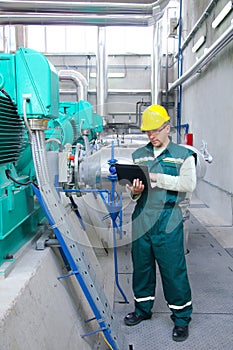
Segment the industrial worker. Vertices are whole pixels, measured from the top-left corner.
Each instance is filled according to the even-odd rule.
[[[187,339],[189,333],[188,326],[191,319],[192,307],[191,292],[187,272],[183,241],[183,227],[182,214],[179,204],[185,197],[186,192],[191,192],[195,189],[196,183],[195,154],[192,150],[172,142],[169,135],[170,130],[169,117],[165,108],[159,105],[151,105],[144,112],[142,116],[141,130],[147,133],[149,143],[133,152],[132,157],[135,164],[149,166],[150,187],[145,185],[140,179],[134,179],[132,185],[126,185],[136,203],[132,218],[132,239],[133,287],[135,309],[124,318],[126,326],[134,326],[145,320],[150,319],[155,298],[156,280],[156,261],[160,271],[164,294],[167,304],[171,311],[171,318],[174,323],[172,337],[174,341],[183,341]]]

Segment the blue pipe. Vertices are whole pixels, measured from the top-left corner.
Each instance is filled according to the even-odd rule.
[[[110,166],[109,170],[111,175],[108,176],[108,179],[111,181],[112,185],[112,189],[111,193],[112,197],[111,199],[113,203],[114,202],[115,186],[115,182],[117,181],[117,177],[116,172],[114,165],[115,164],[117,163],[117,159],[114,158],[114,141],[112,141],[111,154],[111,158],[108,162],[108,163]]]
[[[112,201],[109,206],[109,212],[111,209],[111,207],[115,208],[114,212],[111,215],[111,211],[110,214],[112,220],[113,228],[113,239],[114,257],[115,275],[115,279],[116,285],[121,294],[123,298],[125,303],[129,303],[126,296],[121,287],[119,283],[118,274],[118,263],[117,252],[116,233],[116,229],[118,229],[118,227],[116,221],[118,215],[119,215],[120,223],[120,234],[122,238],[122,234],[121,230],[122,226],[122,196],[120,199],[120,206],[117,202],[115,205],[115,183],[117,180],[116,170],[114,166],[117,162],[117,161],[114,157],[114,141],[112,141],[111,155],[111,159],[107,162],[111,165],[109,170],[111,175],[108,176],[108,178],[112,183]]]
[[[111,217],[112,222],[113,226],[113,245],[114,259],[115,275],[115,279],[116,285],[121,294],[123,298],[125,303],[129,303],[126,296],[121,287],[119,282],[118,273],[118,259],[117,254],[116,233],[116,229],[120,232],[121,237],[122,235],[121,229],[122,227],[122,197],[120,197],[120,204],[118,203],[113,202],[109,202],[109,190],[88,189],[86,190],[69,189],[65,189],[62,191],[66,193],[89,192],[100,193],[101,196],[105,204],[107,209],[108,209],[109,215],[104,218]],[[106,203],[106,201],[103,195],[104,191],[108,193],[108,203]],[[120,222],[120,230],[116,222],[118,216],[119,214]]]
[[[181,42],[182,34],[182,0],[180,0],[180,6],[179,23],[178,42],[178,80],[183,73],[183,54]],[[182,84],[178,87],[178,91],[177,110],[177,143],[179,144],[181,141],[181,125],[182,105]]]
[[[123,298],[125,303],[129,303],[126,296],[121,287],[119,283],[118,272],[118,260],[117,253],[116,232],[117,229],[122,239],[122,196],[120,196],[120,204],[115,197],[115,184],[117,180],[116,170],[114,165],[117,163],[117,159],[114,158],[114,141],[112,141],[111,154],[111,159],[107,162],[110,166],[109,170],[110,174],[108,178],[111,182],[111,194],[109,190],[88,189],[86,190],[67,189],[62,191],[67,193],[72,192],[90,192],[99,193],[103,200],[108,211],[109,215],[105,216],[103,219],[110,217],[112,221],[113,229],[113,245],[114,259],[115,275],[115,279],[116,285],[121,294]],[[108,200],[107,203],[103,195],[104,191],[108,193]],[[120,223],[119,228],[116,221],[118,216],[119,216]],[[111,196],[111,201],[110,199]]]
[[[185,134],[188,134],[189,130],[189,124],[187,123],[185,124],[180,124],[179,127],[181,132],[181,128],[184,128],[185,130]],[[177,124],[176,126],[173,127],[177,129],[178,129],[178,128]]]

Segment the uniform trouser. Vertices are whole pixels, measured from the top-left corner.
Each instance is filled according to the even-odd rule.
[[[168,306],[172,312],[171,318],[176,326],[184,326],[188,325],[191,319],[192,307],[191,296],[191,292],[187,274],[186,262],[184,253],[183,240],[183,230],[182,215],[179,208],[164,209],[153,228],[132,242],[133,278],[133,289],[135,301],[135,312],[141,315],[147,316],[151,316],[151,310],[153,306],[155,298],[156,278],[156,261],[159,268],[163,287],[164,295],[167,302]]]

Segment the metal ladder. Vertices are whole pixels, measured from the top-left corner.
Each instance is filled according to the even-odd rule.
[[[44,133],[41,131],[32,131],[31,141],[34,164],[37,176],[38,186],[32,185],[34,191],[45,213],[50,225],[54,232],[70,268],[70,273],[62,277],[75,276],[93,312],[94,316],[90,321],[94,320],[98,321],[99,329],[83,335],[83,337],[99,332],[110,349],[119,350],[124,350],[124,339],[119,331],[119,323],[115,318],[108,300],[86,255],[84,247],[74,239],[74,234],[77,229],[77,224],[67,212],[61,201],[59,196],[55,188],[50,182],[48,172],[47,159],[45,147]]]

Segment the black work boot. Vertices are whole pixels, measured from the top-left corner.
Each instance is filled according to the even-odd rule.
[[[172,337],[174,341],[181,342],[181,341],[185,341],[188,337],[189,333],[188,328],[188,326],[175,326],[173,329]]]
[[[126,317],[125,315],[124,321],[127,326],[133,326],[139,324],[141,321],[146,320],[151,318],[151,316],[144,316],[140,315],[135,312],[133,312],[129,313]]]

